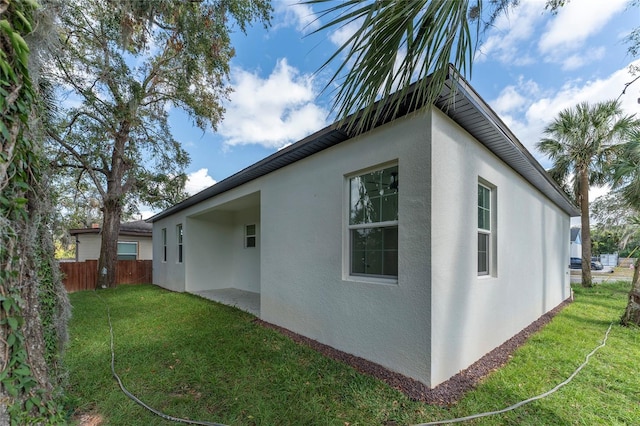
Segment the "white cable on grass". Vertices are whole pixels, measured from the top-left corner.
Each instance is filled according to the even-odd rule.
[[[149,406],[127,390],[115,370],[114,336],[110,313],[109,305],[101,297],[96,291],[95,293],[102,301],[106,307],[110,332],[111,363],[111,369],[113,377],[117,380],[119,386],[123,393],[135,402],[156,415],[166,420],[175,422],[188,424],[208,426],[225,426],[224,424],[202,421],[197,421],[178,418],[163,413]]]
[[[514,410],[529,403],[546,397],[554,393],[567,384],[587,365],[591,357],[600,349],[605,346],[610,332],[614,323],[612,322],[609,326],[600,345],[595,348],[585,357],[585,361],[565,380],[546,392],[522,401],[500,410],[481,413],[453,419],[430,422],[417,424],[412,426],[426,426],[459,423],[479,418],[491,416]],[[121,390],[132,400],[153,413],[166,420],[182,423],[209,426],[227,426],[223,424],[201,421],[196,421],[178,418],[167,415],[149,406],[127,390],[124,386],[120,378],[115,371],[115,362],[114,339],[109,306],[96,292],[95,294],[102,300],[106,307],[110,331],[111,365],[112,375],[117,381]]]
[[[569,383],[588,363],[590,358],[596,351],[605,346],[610,332],[614,323],[612,322],[609,327],[601,344],[594,349],[586,356],[585,360],[567,379],[548,391],[500,410],[476,414],[459,418],[447,420],[430,422],[418,424],[413,426],[426,426],[456,423],[467,421],[474,419],[500,414],[513,410],[531,402],[544,398],[554,393],[562,387]]]

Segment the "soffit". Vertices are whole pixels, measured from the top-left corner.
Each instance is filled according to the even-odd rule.
[[[449,78],[435,105],[544,194],[570,216],[579,216],[579,210],[494,112],[451,65]],[[338,122],[333,124],[277,152],[212,186],[148,219],[149,223],[156,221],[253,180],[340,143],[356,135],[350,135]],[[411,101],[415,85],[408,90],[401,108],[396,117],[382,115],[373,128],[377,127],[423,107]]]

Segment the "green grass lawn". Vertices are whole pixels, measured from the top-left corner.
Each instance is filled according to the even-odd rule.
[[[69,373],[68,396],[75,414],[93,414],[101,417],[104,425],[175,425],[157,417],[127,398],[111,376],[109,332],[105,301],[110,308],[115,336],[116,370],[129,390],[148,404],[172,416],[235,425],[405,425],[452,418],[500,409],[550,389],[568,377],[583,361],[587,353],[600,343],[609,324],[618,320],[625,306],[629,283],[612,283],[589,289],[575,288],[576,300],[514,354],[508,365],[493,373],[453,407],[436,407],[412,401],[387,385],[295,343],[274,331],[254,324],[249,314],[187,294],[172,293],[151,285],[127,286],[99,291],[100,298],[90,291],[71,294],[73,316],[70,326],[70,342],[65,357]],[[465,424],[487,425],[640,425],[640,329],[627,329],[614,325],[607,343],[570,384],[551,396],[502,415],[472,421]]]

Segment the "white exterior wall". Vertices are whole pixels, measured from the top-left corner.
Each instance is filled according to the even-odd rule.
[[[582,245],[579,243],[571,241],[570,244],[570,256],[573,257],[581,258],[582,256]]]
[[[229,206],[223,205],[221,210],[215,210],[187,219],[187,225],[189,232],[189,260],[186,267],[186,291],[195,291],[226,288],[232,288],[254,292],[260,292],[260,214],[259,205],[247,206],[242,206],[240,210],[227,210]],[[245,225],[256,224],[256,247],[245,247]]]
[[[422,111],[383,126],[358,138],[347,141],[265,176],[262,192],[261,219],[262,224],[261,293],[261,318],[341,350],[373,361],[401,373],[425,382],[429,382],[429,247],[429,184],[428,113]],[[361,277],[349,277],[348,198],[348,175],[374,167],[395,162],[399,165],[399,276],[396,281],[383,283]]]
[[[153,251],[154,255],[153,270],[154,283],[173,291],[195,291],[228,288],[234,288],[255,292],[260,292],[260,194],[257,188],[262,178],[204,201],[168,217],[159,220],[153,223]],[[253,248],[244,248],[244,227],[248,224],[257,224],[257,246]],[[183,263],[177,263],[178,255],[176,227],[179,223],[183,225]],[[167,262],[163,261],[162,228],[167,228]]]
[[[379,128],[364,136],[328,149],[154,223],[154,283],[176,291],[192,291],[230,287],[261,292],[261,318],[339,349],[371,360],[406,375],[428,382],[429,368],[429,291],[429,181],[428,116],[424,111]],[[348,277],[348,174],[395,162],[399,167],[399,278],[394,282],[373,282],[362,277],[353,279]],[[184,264],[176,264],[175,226],[178,222],[184,225]],[[257,224],[257,248],[244,249],[244,224]],[[161,229],[166,227],[168,235],[168,262],[163,263]]]
[[[431,317],[433,329],[431,347],[432,355],[431,386],[435,386],[465,368],[521,330],[570,296],[569,275],[569,238],[570,218],[536,189],[437,109],[433,117],[433,166],[431,172],[433,182],[432,203],[432,248],[433,260]],[[497,269],[494,276],[477,277],[477,188],[479,176],[497,187]]]
[[[82,262],[86,260],[95,260],[99,259],[101,244],[101,235],[97,234],[79,234],[75,237],[77,238],[77,243],[76,247],[77,253],[77,261]]]
[[[77,261],[82,262],[86,260],[95,260],[99,259],[101,244],[101,234],[77,234],[77,239],[79,243],[77,247],[78,252]],[[153,256],[152,244],[151,237],[130,236],[120,235],[118,242],[138,242],[138,260],[151,260]]]
[[[278,170],[153,223],[154,283],[178,292],[232,287],[261,293],[260,318],[352,354],[357,355],[434,386],[462,370],[569,297],[569,217],[521,177],[439,111],[421,110]],[[396,163],[399,168],[399,279],[382,282],[362,277],[349,277],[348,179],[350,175]],[[497,276],[477,278],[477,192],[478,176],[497,186]],[[257,248],[244,249],[244,224],[257,224]],[[184,224],[184,264],[177,264],[176,224]],[[167,228],[167,262],[162,261],[162,228]]]
[[[153,223],[153,279],[154,283],[170,290],[182,292],[185,291],[185,270],[184,263],[177,263],[178,256],[176,226],[179,224],[183,224],[183,236],[186,232],[186,217],[182,214],[177,214]],[[167,257],[165,262],[163,255],[163,242],[162,229],[166,229],[167,237]],[[183,260],[185,255],[186,247],[183,246]]]

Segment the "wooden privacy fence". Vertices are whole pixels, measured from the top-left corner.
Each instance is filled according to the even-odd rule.
[[[97,260],[88,260],[83,262],[61,262],[60,267],[63,277],[63,282],[67,291],[70,292],[95,289],[98,275],[97,266]],[[118,285],[123,284],[131,284],[152,283],[152,260],[119,260],[117,268],[117,277],[116,282]]]

